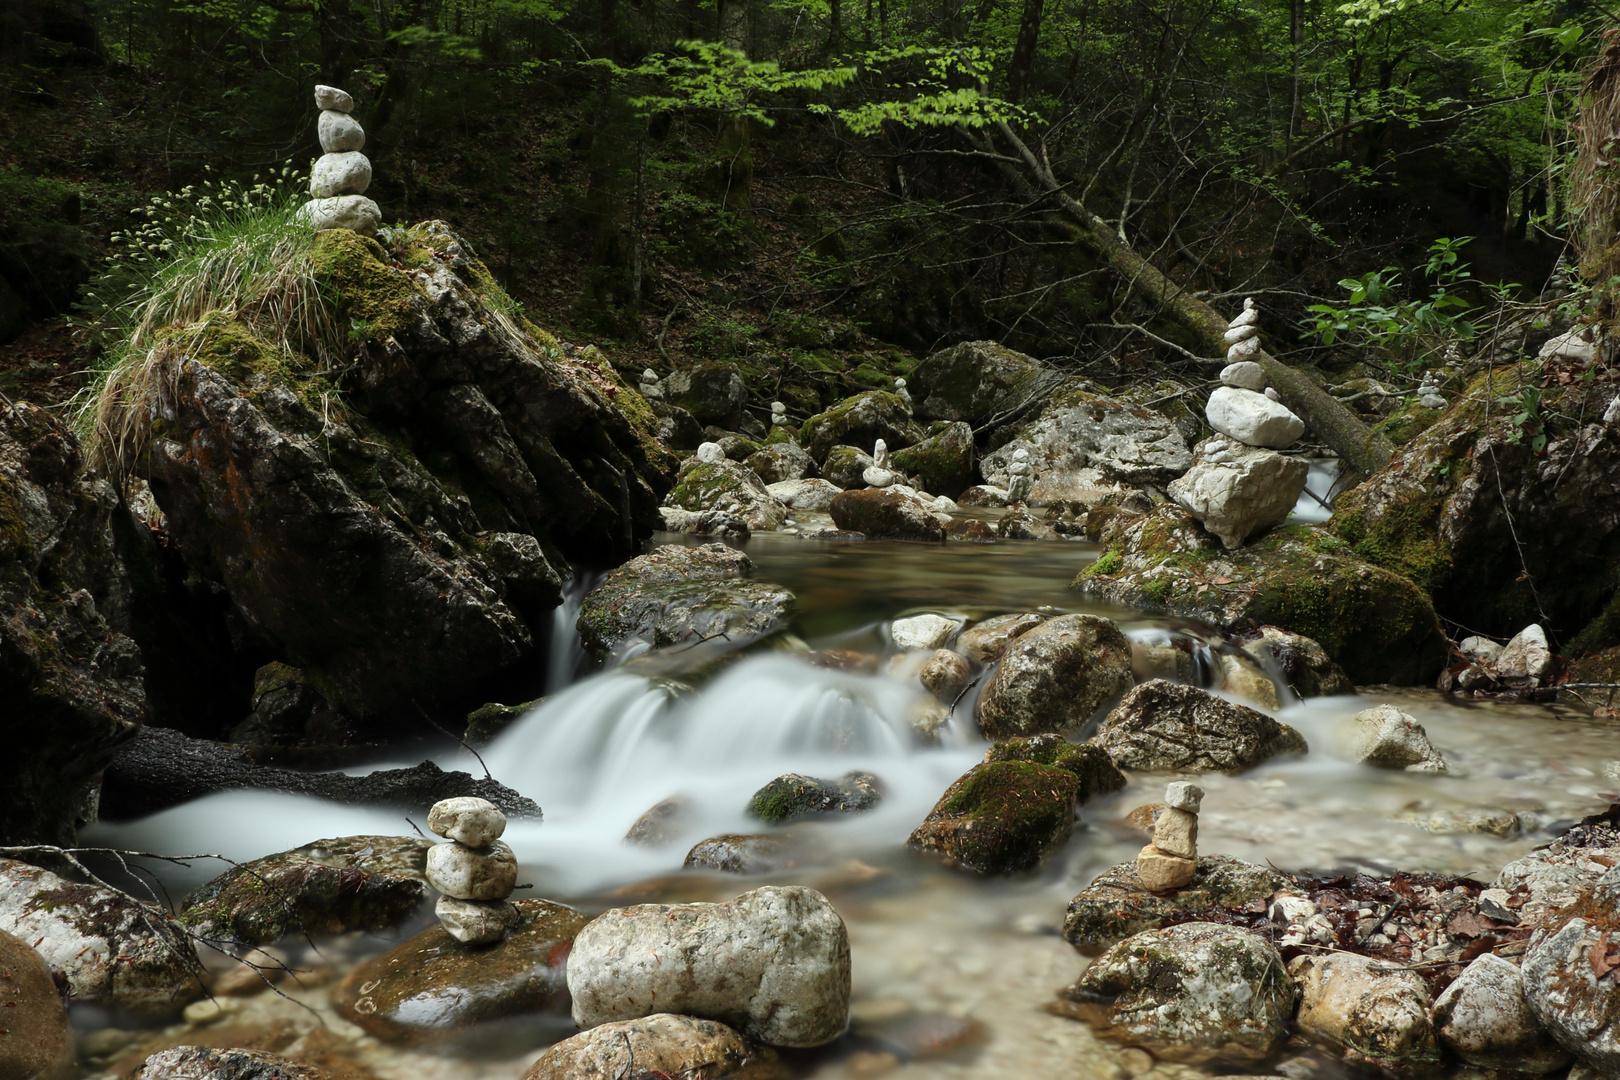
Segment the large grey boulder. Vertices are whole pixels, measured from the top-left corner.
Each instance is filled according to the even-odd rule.
[[[788,440],[769,444],[746,458],[743,464],[754,472],[767,487],[785,481],[798,481],[816,473],[816,462],[796,441]]]
[[[1199,443],[1192,468],[1169,484],[1167,494],[1197,519],[1229,549],[1239,547],[1250,535],[1285,521],[1304,488],[1309,468],[1303,459],[1287,457],[1269,450],[1246,446],[1218,436]]]
[[[914,495],[891,488],[881,489],[870,488],[846,490],[833,499],[828,508],[835,525],[842,530],[857,532],[874,539],[891,539],[936,542],[945,540],[945,529],[938,516],[928,505]]]
[[[969,424],[958,422],[947,425],[938,432],[912,446],[893,452],[892,463],[894,468],[915,479],[923,491],[954,498],[973,483],[975,456],[973,432]]]
[[[1232,703],[1194,687],[1154,679],[1132,688],[1104,721],[1094,741],[1105,748],[1123,768],[1147,771],[1215,772],[1235,773],[1251,768],[1281,753],[1307,753],[1307,742],[1298,731],[1257,710]]]
[[[1083,727],[1097,710],[1132,687],[1133,683],[1131,643],[1112,621],[1093,615],[1066,615],[1050,619],[1017,637],[1005,648],[999,665],[978,701],[976,716],[981,733],[992,739],[1049,732],[1072,733]]]
[[[1199,856],[1193,881],[1171,892],[1153,892],[1140,880],[1135,859],[1103,872],[1068,903],[1062,936],[1082,954],[1093,955],[1122,939],[1149,929],[1159,928],[1168,920],[1184,920],[1185,914],[1218,907],[1237,914],[1253,903],[1267,900],[1286,883],[1284,877],[1270,868],[1220,855]]]
[[[1113,480],[1133,484],[1168,482],[1191,466],[1193,457],[1177,425],[1161,413],[1090,390],[1075,390],[1057,397],[1045,407],[1038,419],[1020,432],[1017,437],[984,456],[979,467],[986,483],[1002,488],[1009,487],[1009,468],[1018,450],[1026,450],[1035,480],[1026,501],[1039,506],[1059,500],[1097,501]]]
[[[1444,757],[1431,743],[1423,726],[1414,718],[1395,707],[1386,704],[1361,711],[1339,725],[1335,735],[1340,751],[1351,760],[1380,767],[1402,769],[1409,772],[1438,773],[1447,771]]]
[[[1534,932],[1522,964],[1523,990],[1532,1012],[1557,1042],[1606,1077],[1620,1076],[1620,975],[1620,941],[1610,941],[1620,920],[1620,869],[1609,869],[1599,878],[1591,891],[1570,907],[1548,916]]]
[[[1304,422],[1286,407],[1261,393],[1237,387],[1222,386],[1212,392],[1206,409],[1206,418],[1216,431],[1248,446],[1284,449],[1296,442],[1305,432]]]
[[[624,1080],[629,1076],[678,1078],[682,1080],[726,1080],[760,1074],[754,1066],[774,1064],[774,1052],[754,1045],[726,1026],[714,1021],[658,1012],[640,1019],[605,1024],[577,1034],[549,1048],[524,1074],[523,1080]]]
[[[923,438],[923,430],[913,419],[903,399],[894,394],[881,391],[870,391],[846,399],[827,410],[808,418],[799,429],[799,441],[814,459],[824,461],[836,446],[851,446],[865,450],[881,438],[892,452],[911,445]]]
[[[1472,961],[1435,1001],[1433,1016],[1441,1043],[1466,1062],[1479,1067],[1542,1074],[1568,1066],[1572,1056],[1557,1045],[1535,1015],[1526,1000],[1521,967],[1488,951]]]
[[[754,531],[779,529],[786,519],[786,509],[771,495],[762,479],[750,467],[728,460],[705,462],[696,456],[683,462],[674,485],[666,499],[667,506],[689,511],[720,511],[738,515]]]
[[[1300,985],[1300,1006],[1296,1024],[1301,1034],[1318,1043],[1341,1051],[1347,1060],[1393,1071],[1420,1069],[1439,1063],[1439,1048],[1430,1014],[1431,999],[1423,978],[1405,965],[1387,964],[1359,955],[1336,952],[1331,954],[1298,956],[1289,964],[1289,973]]]
[[[795,480],[787,480],[767,485],[767,489],[773,498],[789,510],[816,512],[825,512],[843,489],[821,478],[806,478]]]
[[[700,425],[716,425],[733,429],[743,417],[748,398],[747,385],[740,372],[733,365],[707,364],[673,372],[662,382],[665,401],[689,412]]]
[[[978,427],[1023,403],[1039,385],[1042,368],[1035,359],[991,341],[971,341],[937,351],[922,361],[911,373],[909,385],[919,418],[934,420],[961,421]]]
[[[1146,1049],[1159,1059],[1231,1069],[1259,1066],[1274,1054],[1286,1038],[1297,995],[1275,947],[1255,933],[1242,928],[1206,922],[1191,922],[1166,929],[1146,931],[1123,941],[1096,959],[1075,984],[1060,994],[1060,1010],[1090,1021],[1107,1038]]]
[[[851,987],[849,940],[844,922],[823,895],[805,887],[762,887],[723,904],[643,905],[609,910],[579,932],[567,964],[574,1020],[583,1029],[668,1011],[719,1021],[747,1036],[772,1045],[802,1047],[822,1045],[840,1036],[847,1025]]]

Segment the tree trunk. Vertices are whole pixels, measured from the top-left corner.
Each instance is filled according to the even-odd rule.
[[[749,127],[747,117],[727,114],[720,117],[717,134],[716,157],[717,186],[725,206],[732,210],[746,210],[751,204],[751,187],[752,165]],[[751,26],[749,0],[721,0],[719,7],[719,32],[721,43],[746,55],[750,50]]]
[[[1008,100],[1014,103],[1021,103],[1027,91],[1029,77],[1036,53],[1045,0],[1025,0],[1009,71]]]
[[[1291,154],[1302,125],[1301,57],[1303,46],[1304,0],[1291,0],[1291,27],[1290,31],[1292,68],[1291,75],[1289,123],[1286,153]]]

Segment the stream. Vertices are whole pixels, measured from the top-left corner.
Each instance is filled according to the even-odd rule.
[[[1190,634],[1207,653],[1222,643],[1195,626],[1091,603],[1065,586],[1098,549],[1081,543],[920,544],[823,542],[759,533],[745,546],[759,576],[797,593],[794,648],[754,651],[711,674],[638,664],[573,679],[581,658],[570,626],[580,590],[559,614],[548,698],[481,752],[492,776],[541,803],[544,822],[512,822],[505,835],[534,891],[592,914],[623,903],[725,899],[765,883],[800,883],[825,891],[849,925],[854,966],[853,1035],[826,1049],[791,1057],[796,1074],[817,1077],[1177,1077],[1197,1072],[1097,1041],[1085,1026],[1042,1009],[1086,964],[1058,935],[1066,902],[1103,869],[1133,857],[1146,838],[1123,818],[1134,807],[1161,799],[1165,776],[1136,776],[1127,790],[1086,805],[1068,846],[1033,877],[983,880],[944,869],[905,850],[904,841],[949,784],[984,754],[965,699],[937,746],[920,746],[908,723],[922,693],[914,677],[829,670],[801,658],[809,648],[893,653],[886,629],[892,618],[929,611],[964,619],[1027,610],[1105,614],[1138,641]],[[1446,699],[1433,690],[1364,688],[1362,695],[1288,702],[1278,715],[1306,735],[1312,754],[1275,760],[1240,776],[1205,775],[1199,849],[1283,868],[1436,871],[1484,878],[1620,795],[1620,752],[1610,728],[1572,709]],[[325,1000],[332,980],[354,961],[385,950],[427,924],[421,919],[395,932],[346,936],[292,949],[295,961],[319,972],[285,997],[261,993],[211,1029],[174,1028],[169,1042],[198,1041],[282,1025],[324,1026],[343,1057],[388,1080],[519,1078],[539,1049],[446,1052],[381,1044],[336,1016]],[[401,815],[263,793],[223,793],[125,825],[97,824],[83,841],[148,851],[211,851],[243,861],[335,835],[409,832]],[[749,878],[681,871],[691,844],[715,834],[761,831],[743,812],[751,792],[785,771],[832,778],[854,768],[875,773],[885,790],[881,805],[864,815],[792,826],[798,863],[792,870]],[[1388,701],[1418,718],[1451,767],[1442,777],[1354,765],[1333,755],[1333,728],[1356,711]],[[654,803],[680,794],[692,807],[676,839],[663,848],[625,845],[624,832]],[[174,896],[218,873],[217,864],[161,871]],[[480,763],[453,745],[435,757],[441,766],[480,773]],[[89,1030],[106,1019],[79,1008],[74,1023]]]

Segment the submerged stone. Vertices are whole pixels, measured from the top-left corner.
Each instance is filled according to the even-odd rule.
[[[858,813],[876,807],[882,796],[876,777],[867,772],[852,771],[835,781],[818,779],[795,774],[785,774],[769,782],[755,793],[747,807],[750,816],[774,825],[830,814]]]

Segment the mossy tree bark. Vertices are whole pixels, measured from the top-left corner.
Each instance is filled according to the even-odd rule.
[[[742,115],[724,114],[720,119],[717,132],[715,168],[717,189],[726,208],[735,211],[747,210],[751,205],[752,160],[748,119]],[[722,0],[719,4],[719,33],[721,42],[728,48],[747,54],[751,43],[751,17],[748,0]]]

